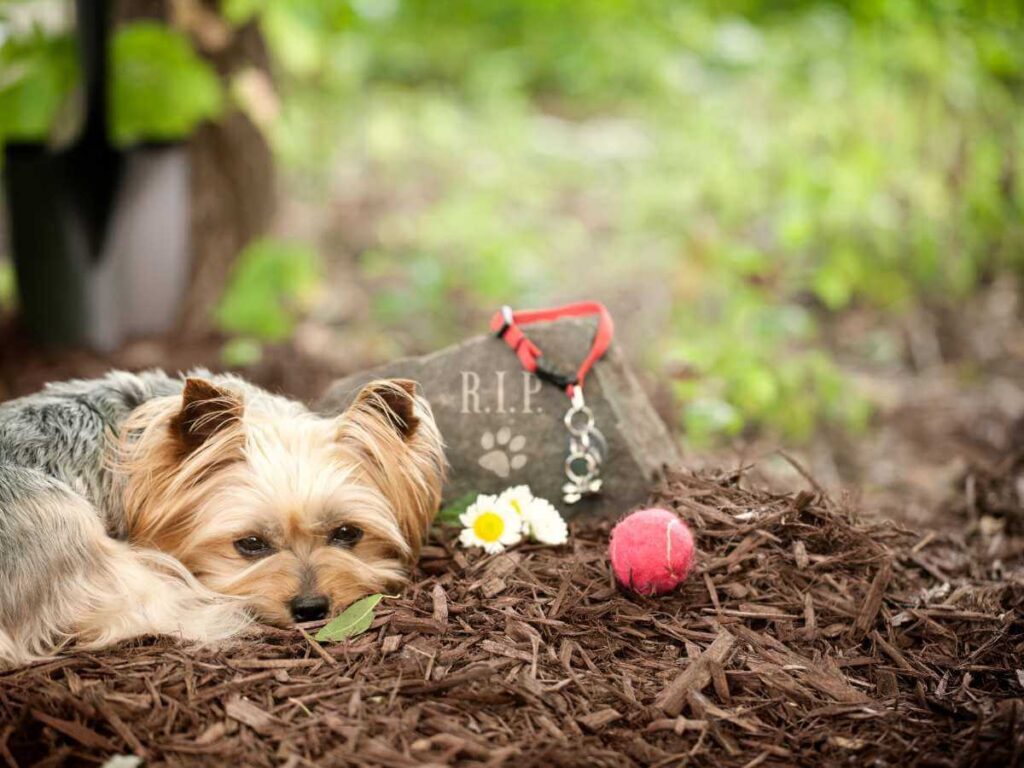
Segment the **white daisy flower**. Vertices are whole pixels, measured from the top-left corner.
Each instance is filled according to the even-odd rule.
[[[525,523],[525,516],[527,508],[536,500],[528,485],[521,485],[508,488],[502,492],[498,498],[500,503],[510,505],[523,520],[523,533],[529,533]]]
[[[544,499],[534,498],[524,509],[523,516],[526,530],[533,540],[542,544],[555,545],[565,544],[568,540],[568,529],[564,520],[558,511],[551,503]]]
[[[460,543],[465,547],[481,547],[489,554],[497,553],[520,542],[522,538],[522,519],[513,506],[492,495],[480,495],[477,499],[459,518],[464,528],[459,537]]]

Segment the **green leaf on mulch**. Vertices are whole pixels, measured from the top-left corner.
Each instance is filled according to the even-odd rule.
[[[468,493],[445,506],[439,511],[434,522],[444,525],[455,525],[459,524],[459,518],[466,510],[477,498],[477,494],[473,493]]]
[[[374,609],[385,595],[375,594],[354,602],[338,616],[325,625],[315,636],[316,641],[341,641],[361,634],[369,628],[374,618]]]

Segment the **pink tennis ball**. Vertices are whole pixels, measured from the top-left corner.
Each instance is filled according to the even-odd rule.
[[[609,554],[615,576],[621,585],[644,596],[672,592],[687,576],[693,563],[695,548],[692,534],[686,524],[675,514],[664,509],[653,508],[635,511],[619,522],[612,530],[609,547]]]

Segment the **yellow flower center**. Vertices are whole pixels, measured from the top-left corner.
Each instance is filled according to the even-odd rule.
[[[504,522],[500,515],[492,511],[488,511],[478,515],[473,524],[473,531],[480,539],[486,542],[495,542],[499,540],[505,527]]]
[[[515,510],[517,514],[522,515],[523,513],[520,503],[515,499],[510,499],[510,506]]]

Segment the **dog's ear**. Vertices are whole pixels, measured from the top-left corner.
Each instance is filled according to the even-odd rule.
[[[388,421],[403,439],[407,441],[411,440],[419,427],[420,420],[416,413],[417,383],[407,379],[390,379],[375,381],[365,385],[356,398],[355,405],[364,405],[377,412]]]
[[[235,393],[200,378],[187,378],[183,389],[181,408],[172,420],[172,429],[188,454],[197,449],[213,436],[241,419],[244,408],[241,398]]]
[[[417,384],[411,380],[395,379],[371,382],[361,390],[350,407],[339,418],[339,442],[359,456],[365,471],[389,500],[399,525],[413,553],[417,552],[439,507],[445,471],[443,444],[429,405],[417,392]]]

